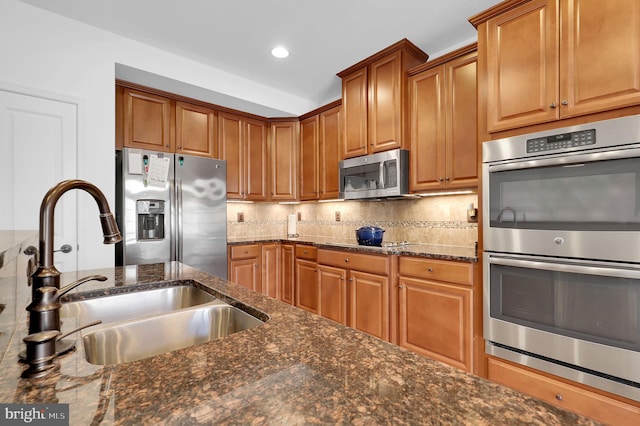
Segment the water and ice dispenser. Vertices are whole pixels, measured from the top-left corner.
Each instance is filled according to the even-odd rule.
[[[165,238],[165,231],[164,227],[165,219],[165,200],[137,200],[136,204],[137,220],[137,240],[141,241],[148,240],[161,240]]]

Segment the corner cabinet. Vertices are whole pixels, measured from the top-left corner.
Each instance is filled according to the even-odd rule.
[[[428,62],[413,69],[408,72],[410,139],[410,188],[411,192],[440,189],[473,188],[477,186],[476,71],[476,44],[458,50],[434,61]]]
[[[640,104],[640,56],[637,51],[640,44],[640,3],[636,0],[621,0],[614,2],[598,2],[582,0],[533,0],[505,2],[504,10],[500,6],[469,19],[479,30],[479,51],[482,61],[486,61],[486,71],[479,83],[486,87],[487,129],[489,133]]]
[[[298,179],[297,173],[298,167],[298,152],[299,124],[296,119],[295,121],[274,121],[270,123],[269,142],[268,146],[269,166],[269,181],[270,185],[269,200],[274,201],[293,201],[297,199]]]
[[[219,132],[220,158],[227,161],[227,199],[239,199],[255,201],[267,201],[267,122],[249,118],[221,111],[219,115]]]
[[[428,56],[405,38],[391,46],[337,74],[342,80],[342,109],[343,113],[342,130],[342,159],[408,146],[404,140],[407,135],[406,127],[406,71],[426,60]]]
[[[319,296],[318,311],[320,315],[387,341],[390,339],[389,289],[390,289],[390,261],[387,255],[375,255],[320,249],[318,253],[318,292]]]
[[[473,372],[473,294],[474,264],[470,263],[400,256],[399,263],[399,321],[399,345],[428,357],[436,359],[469,372]]]

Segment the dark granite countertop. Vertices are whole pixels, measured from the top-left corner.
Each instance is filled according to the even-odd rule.
[[[26,333],[26,304],[31,290],[8,279],[0,280],[1,303],[13,305],[0,314],[0,334],[10,337],[3,340],[0,387],[0,403],[68,403],[70,408],[70,424],[75,425],[102,424],[130,425],[167,424],[258,424],[280,425],[313,424],[394,425],[409,424],[502,425],[588,425],[592,421],[352,329],[180,264],[172,263],[88,271],[62,275],[63,284],[93,273],[107,275],[108,281],[85,283],[69,296],[75,299],[89,293],[127,290],[141,284],[177,280],[192,280],[214,291],[253,307],[270,318],[264,325],[207,343],[131,363],[106,366],[91,365],[85,361],[82,346],[57,359],[58,366],[50,376],[42,379],[20,379],[24,367],[17,359]]]
[[[380,247],[358,245],[355,240],[341,240],[330,237],[301,237],[295,238],[279,237],[260,237],[232,238],[228,239],[227,244],[232,245],[273,242],[284,242],[313,245],[319,248],[344,250],[357,252],[377,254],[413,256],[438,259],[471,262],[478,262],[477,252],[475,247],[430,244],[410,242],[402,245],[384,245]]]

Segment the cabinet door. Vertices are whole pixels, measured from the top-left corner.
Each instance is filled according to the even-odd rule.
[[[216,158],[218,154],[216,129],[217,119],[217,112],[208,108],[176,101],[176,153],[202,156],[212,158]]]
[[[316,262],[300,259],[296,259],[295,297],[296,301],[296,306],[314,313],[318,313],[319,298],[318,289],[318,284],[316,268],[317,268]]]
[[[411,144],[410,167],[410,191],[419,191],[444,188],[445,164],[445,112],[444,108],[445,72],[444,66],[439,66],[416,75],[409,78],[410,102],[410,122]]]
[[[332,267],[323,265],[318,265],[319,306],[318,313],[322,316],[347,326],[347,284],[346,280],[347,272],[345,269]]]
[[[123,120],[124,138],[123,142],[125,147],[144,149],[168,152],[174,152],[174,141],[171,131],[171,121],[172,111],[170,99],[147,93],[125,88],[123,95]]]
[[[300,200],[314,200],[318,199],[318,150],[319,128],[319,119],[317,115],[306,119],[301,122],[300,129]]]
[[[467,188],[477,186],[477,153],[478,149],[477,134],[477,117],[476,86],[477,56],[475,52],[450,61],[445,65],[446,75],[446,85],[445,96],[446,112],[445,116],[447,132],[445,154],[445,181],[447,188]]]
[[[472,371],[472,289],[424,280],[419,280],[400,276],[399,285],[400,289],[399,302],[399,345],[429,357],[439,360],[467,371]]]
[[[373,153],[401,147],[402,136],[402,93],[403,73],[401,60],[403,52],[399,51],[373,62],[369,67],[368,86],[368,140],[369,144],[368,152]]]
[[[388,277],[371,274],[353,270],[349,272],[349,326],[387,341],[389,340],[389,281]]]
[[[242,117],[231,114],[222,112],[219,115],[219,142],[220,158],[227,161],[227,198],[232,199],[240,199],[244,198],[244,163],[243,158],[244,154],[244,150],[242,142],[243,136],[243,132]]]
[[[492,132],[555,120],[559,119],[558,97],[559,79],[558,60],[559,40],[557,26],[557,5],[555,0],[534,0],[487,21],[487,121],[488,131]],[[598,55],[590,60],[599,62]]]
[[[617,108],[640,103],[640,3],[636,0],[618,0],[614,2],[599,2],[580,0],[561,1],[561,12],[562,30],[560,44],[561,63],[560,110],[562,117],[574,116]]]
[[[277,201],[289,201],[296,200],[297,194],[298,134],[298,121],[294,122],[275,122],[271,123],[271,132],[269,148],[270,166],[269,174],[270,178],[270,200]]]
[[[288,244],[283,244],[281,252],[282,266],[281,272],[282,271],[280,284],[281,286],[279,294],[279,299],[284,302],[293,305],[294,303],[295,267],[295,254],[294,245]]]
[[[319,159],[319,199],[337,199],[339,196],[339,171],[338,164],[340,160],[341,150],[341,107],[339,106],[331,109],[320,114],[320,136]]]
[[[262,121],[249,119],[245,119],[245,129],[244,134],[246,150],[245,151],[245,174],[246,190],[245,199],[256,201],[263,201],[267,199],[267,150],[266,123]]]
[[[253,259],[231,260],[229,263],[229,279],[230,281],[254,291],[261,292],[261,279],[260,266],[257,258],[251,258]]]
[[[367,67],[365,67],[342,79],[342,101],[343,123],[343,146],[342,159],[368,154],[367,153]]]
[[[279,291],[281,276],[280,249],[280,244],[275,243],[273,244],[263,244],[261,252],[262,256],[262,260],[261,293],[270,297],[277,298],[279,297]]]

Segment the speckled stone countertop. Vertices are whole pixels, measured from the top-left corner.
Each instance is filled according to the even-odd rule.
[[[475,247],[441,245],[418,243],[411,243],[396,246],[384,245],[379,247],[358,245],[355,240],[341,240],[330,237],[303,237],[293,238],[281,237],[283,238],[277,237],[261,237],[229,238],[227,242],[231,245],[272,242],[285,242],[314,245],[319,248],[334,249],[365,253],[395,255],[405,255],[456,261],[477,262],[477,252]]]
[[[134,290],[136,286],[178,280],[191,280],[230,301],[235,300],[257,309],[269,318],[263,325],[207,343],[142,360],[118,365],[96,366],[85,361],[82,345],[57,360],[58,366],[50,376],[42,379],[20,379],[24,367],[17,359],[26,333],[26,305],[31,290],[22,285],[9,292],[13,283],[8,279],[0,280],[0,302],[14,305],[0,314],[0,333],[9,335],[8,343],[2,346],[0,403],[69,403],[71,425],[105,424],[126,425],[242,424],[297,425],[322,424],[377,425],[430,425],[589,425],[592,421],[349,328],[178,263],[168,263],[62,274],[63,284],[94,273],[108,276],[106,282],[87,282],[70,294],[70,298],[81,298],[88,294]]]

